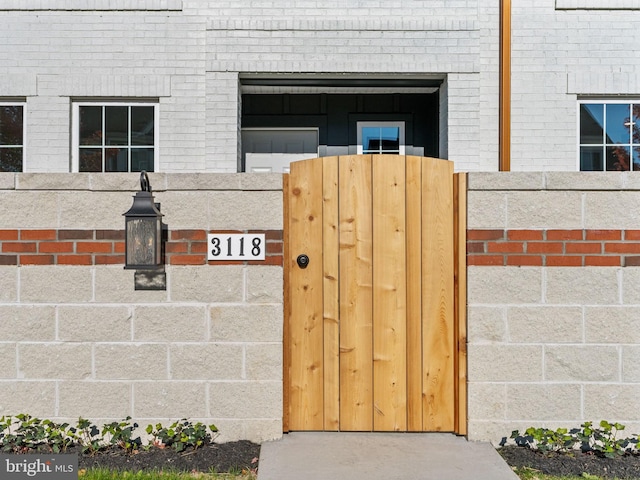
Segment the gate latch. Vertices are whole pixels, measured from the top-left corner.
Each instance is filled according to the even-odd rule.
[[[303,254],[302,254],[297,257],[297,263],[300,268],[304,269],[308,266],[309,262],[309,258],[307,255]]]

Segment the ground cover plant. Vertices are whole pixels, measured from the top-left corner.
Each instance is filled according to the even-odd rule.
[[[508,464],[524,479],[547,479],[543,475],[555,475],[559,478],[565,478],[613,479],[640,479],[640,451],[638,447],[638,435],[623,436],[624,425],[603,420],[597,426],[590,422],[585,422],[580,427],[571,429],[561,428],[554,430],[543,428],[528,428],[523,434],[516,430],[511,434],[510,441],[505,438],[499,452]]]
[[[99,428],[86,419],[80,418],[75,425],[44,420],[25,414],[0,417],[0,452],[5,454],[48,453],[56,454],[65,453],[78,454],[79,469],[89,475],[99,472],[133,473],[146,472],[168,472],[174,474],[181,472],[214,474],[225,473],[253,475],[257,472],[260,445],[247,441],[216,443],[217,429],[214,425],[208,425],[183,419],[166,426],[161,424],[149,425],[145,429],[151,440],[144,443],[137,434],[138,424],[132,423],[130,416],[119,422],[112,422]]]

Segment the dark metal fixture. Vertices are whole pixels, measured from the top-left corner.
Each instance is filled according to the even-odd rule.
[[[164,269],[162,254],[163,225],[162,220],[163,215],[160,211],[160,204],[155,202],[148,176],[146,171],[142,171],[140,175],[141,191],[135,194],[132,207],[124,214],[125,218],[125,269],[136,269],[136,289],[148,289],[161,290],[166,288],[166,276]]]

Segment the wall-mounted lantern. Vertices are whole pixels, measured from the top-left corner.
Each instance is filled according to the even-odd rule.
[[[162,290],[166,289],[166,276],[164,269],[162,254],[162,215],[159,203],[155,203],[147,173],[142,171],[140,177],[141,191],[135,194],[132,207],[124,214],[125,218],[125,269],[136,269],[135,290],[145,289]]]

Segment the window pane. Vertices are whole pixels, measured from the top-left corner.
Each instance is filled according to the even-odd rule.
[[[13,105],[15,106],[0,106],[0,145],[5,145],[18,146],[23,145],[23,106]]]
[[[154,145],[154,107],[148,107],[131,107],[131,145]]]
[[[626,104],[606,104],[606,144],[630,144],[630,105]]]
[[[398,152],[400,145],[400,133],[398,127],[382,127],[381,130],[381,150],[389,152]]]
[[[633,114],[632,115],[632,144],[640,144],[640,105],[633,105],[632,110]]]
[[[633,155],[633,170],[635,171],[639,171],[640,169],[640,147],[632,147]]]
[[[606,167],[607,171],[626,171],[630,170],[630,154],[629,147],[623,146],[606,147]]]
[[[128,145],[128,107],[124,106],[107,106],[105,109],[105,145]]]
[[[79,109],[79,120],[80,124],[79,141],[80,145],[102,145],[102,107],[98,106],[81,106]]]
[[[0,172],[22,172],[23,158],[22,160],[23,153],[23,149],[19,147],[17,148],[0,148]]]
[[[603,147],[580,147],[580,171],[603,171]]]
[[[362,141],[363,149],[365,153],[371,151],[377,151],[379,147],[380,127],[362,127]]]
[[[397,127],[362,127],[362,137],[363,153],[383,153],[387,152],[391,153],[395,153],[399,152],[400,144],[400,129]]]
[[[144,170],[148,172],[154,172],[154,149],[150,148],[136,148],[131,150],[131,172],[138,172]]]
[[[79,169],[80,172],[102,172],[102,149],[88,148],[80,148]]]
[[[105,150],[105,172],[128,172],[128,148],[109,148]]]
[[[603,144],[604,113],[604,105],[600,104],[582,104],[580,107],[580,144]]]

